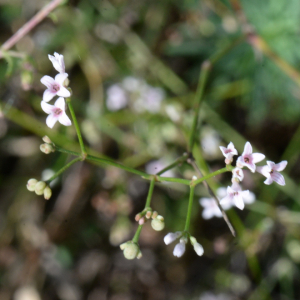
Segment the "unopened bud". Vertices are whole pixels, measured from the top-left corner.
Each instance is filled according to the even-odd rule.
[[[45,186],[46,188],[46,183],[44,181],[40,181],[36,183],[35,188],[35,193],[38,195],[42,195],[44,192]]]
[[[40,147],[41,152],[46,153],[44,154],[48,154],[55,151],[55,150],[51,144],[44,143],[46,144],[41,144]]]
[[[137,244],[130,241],[128,242],[123,244],[119,247],[123,250],[124,257],[129,260],[131,260],[135,258],[139,255],[140,251],[140,250]]]
[[[155,219],[158,215],[158,212],[156,211],[153,212],[151,217],[153,218],[151,219]]]
[[[139,225],[143,225],[145,222],[145,218],[143,217],[138,221]]]
[[[138,259],[140,259],[142,257],[142,253],[139,249],[139,252],[136,257]]]
[[[28,181],[26,186],[28,190],[33,192],[34,190],[35,192],[35,187],[38,181],[35,179],[32,179],[28,180]]]
[[[138,222],[141,218],[142,216],[139,212],[135,217],[135,220]]]
[[[48,136],[44,136],[42,139],[45,143],[50,144],[52,144],[52,142]]]
[[[43,195],[44,193],[44,197],[47,201],[48,200],[50,199],[52,195],[52,191],[49,186],[45,186],[47,187],[44,189]]]
[[[226,158],[225,160],[225,164],[228,165],[232,163],[233,159],[234,158]]]
[[[148,219],[150,219],[152,215],[152,211],[147,211],[146,215],[144,216]]]
[[[164,219],[162,216],[158,215],[156,218],[151,221],[151,225],[154,230],[159,231],[163,230],[165,226]]]

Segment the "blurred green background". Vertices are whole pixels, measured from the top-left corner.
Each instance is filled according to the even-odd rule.
[[[240,10],[237,1],[222,0],[104,1],[67,1],[56,9],[10,50],[18,52],[17,57],[6,55],[0,61],[0,296],[1,300],[75,300],[184,299],[215,300],[262,299],[289,300],[300,299],[299,277],[300,249],[300,193],[299,189],[300,103],[299,72],[289,76],[286,63],[300,71],[300,5],[298,0],[242,0]],[[68,155],[59,153],[47,155],[40,152],[41,137],[48,134],[56,144],[70,150],[79,150],[75,128],[57,125],[50,131],[45,124],[46,115],[40,107],[44,86],[39,82],[42,76],[56,74],[47,56],[56,52],[63,54],[73,93],[72,102],[90,153],[103,154],[124,164],[151,173],[157,172],[185,152],[193,117],[194,95],[202,62],[243,35],[250,28],[251,33],[215,64],[209,77],[196,140],[195,157],[204,156],[211,171],[224,167],[224,160],[218,147],[233,142],[241,154],[247,140],[272,161],[289,160],[285,171],[286,187],[264,185],[262,176],[245,171],[243,187],[255,193],[257,200],[242,211],[233,208],[227,212],[239,236],[233,239],[224,221],[217,218],[204,221],[198,199],[208,195],[203,187],[197,188],[190,231],[204,247],[204,256],[198,257],[189,244],[184,256],[179,259],[172,255],[173,245],[166,246],[162,241],[165,234],[183,229],[188,201],[188,189],[178,184],[156,184],[151,205],[166,219],[166,228],[161,232],[154,232],[148,223],[144,227],[139,241],[143,257],[139,260],[129,261],[124,258],[119,244],[133,237],[136,227],[134,217],[145,205],[148,183],[139,177],[112,167],[100,168],[87,162],[75,164],[53,183],[53,197],[48,201],[26,190],[28,178],[47,179],[71,159]],[[1,45],[48,2],[31,0],[0,0],[0,39]],[[181,165],[168,175],[190,179],[195,173],[188,165]],[[256,34],[276,53],[275,57],[252,42]],[[215,178],[215,187],[230,185],[229,173]]]

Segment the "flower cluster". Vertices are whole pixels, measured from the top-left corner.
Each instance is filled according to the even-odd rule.
[[[197,242],[197,240],[187,232],[184,232],[178,231],[174,233],[169,233],[164,237],[164,241],[166,245],[168,245],[175,241],[177,239],[179,239],[179,243],[176,244],[173,251],[173,255],[177,257],[181,257],[184,254],[188,240],[188,237],[197,255],[202,256],[204,252],[204,250],[201,244]]]
[[[236,168],[232,172],[232,185],[227,187],[227,193],[220,201],[222,205],[226,205],[235,204],[241,211],[244,207],[244,203],[249,203],[249,199],[253,198],[250,194],[249,190],[243,191],[242,190],[239,184],[244,178],[243,169],[244,167],[248,168],[252,173],[257,172],[263,174],[267,179],[263,182],[268,185],[274,181],[280,185],[285,185],[285,181],[283,176],[279,172],[284,170],[287,164],[287,161],[283,161],[277,164],[271,161],[267,161],[267,165],[263,166],[256,166],[256,163],[261,162],[265,157],[265,155],[260,153],[253,153],[252,147],[250,142],[246,142],[242,155],[237,158]],[[227,147],[220,147],[222,152],[225,157],[225,164],[231,164],[233,160],[233,156],[239,154],[231,141]]]
[[[144,80],[133,77],[127,77],[120,83],[114,84],[110,86],[107,90],[107,96],[106,103],[108,110],[113,111],[117,111],[124,108],[129,105],[132,105],[133,109],[138,112],[142,112],[147,111],[151,113],[157,113],[160,109],[162,100],[164,99],[164,92],[161,88],[153,87],[145,82]]]
[[[69,126],[71,125],[71,121],[65,112],[65,102],[64,98],[70,97],[71,95],[70,91],[64,86],[67,81],[68,74],[65,71],[65,67],[63,55],[61,55],[55,52],[54,56],[48,55],[49,58],[52,63],[54,68],[60,73],[53,78],[46,75],[41,78],[41,83],[47,87],[43,94],[43,99],[41,103],[41,106],[44,112],[45,112],[49,115],[46,120],[46,123],[49,128],[53,128],[53,127],[58,120],[62,125]],[[56,96],[60,96],[53,105],[47,103]]]

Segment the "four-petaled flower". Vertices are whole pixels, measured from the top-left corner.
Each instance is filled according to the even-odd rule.
[[[233,183],[231,187],[228,186],[227,189],[227,196],[220,200],[221,204],[228,202],[234,202],[234,203],[239,209],[243,210],[244,208],[244,200],[248,201],[247,200],[247,199],[249,196],[249,190],[243,191],[242,192],[241,188],[238,183]]]
[[[267,165],[261,167],[257,167],[257,172],[261,173],[263,175],[267,178],[264,182],[265,184],[270,185],[274,181],[280,185],[284,186],[285,184],[285,180],[283,176],[279,172],[283,171],[285,168],[287,164],[287,161],[283,161],[277,164],[271,161],[267,161]]]
[[[44,92],[43,97],[43,101],[48,102],[55,96],[66,97],[70,97],[70,95],[71,95],[69,90],[63,86],[63,84],[68,75],[67,73],[63,73],[65,74],[60,74],[56,75],[54,80],[52,77],[46,75],[41,78],[41,83],[44,84],[47,88]]]
[[[64,74],[65,72],[65,66],[64,59],[63,55],[59,54],[55,52],[54,55],[55,56],[49,55],[48,56],[49,60],[52,62],[53,66],[59,73]]]
[[[246,167],[247,167],[254,173],[256,169],[256,167],[255,163],[257,163],[261,161],[265,158],[265,155],[260,153],[252,153],[252,147],[250,143],[251,142],[246,142],[243,153],[242,154],[237,160],[237,167],[241,168],[245,166]]]
[[[64,98],[60,97],[56,100],[55,105],[51,105],[43,101],[41,102],[41,106],[44,112],[45,112],[50,115],[46,118],[46,123],[49,128],[53,128],[53,127],[58,120],[62,125],[69,126],[71,125],[71,121],[65,112],[65,103]]]
[[[221,150],[225,158],[225,162],[226,164],[230,164],[232,162],[233,158],[233,156],[238,154],[238,153],[234,146],[232,142],[230,142],[227,147],[228,148],[221,146],[220,145],[220,150]]]
[[[238,181],[242,181],[244,177],[244,174],[242,169],[237,167],[232,170],[233,177],[232,175],[232,179],[234,182],[236,178],[237,180]]]

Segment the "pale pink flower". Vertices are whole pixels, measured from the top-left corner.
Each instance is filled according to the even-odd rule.
[[[237,167],[242,168],[245,166],[246,167],[247,167],[254,173],[256,169],[256,165],[255,164],[261,161],[265,158],[265,155],[260,153],[252,153],[252,147],[250,143],[251,142],[246,142],[244,149],[244,151],[240,157],[238,157],[237,162]]]
[[[67,73],[63,73],[65,74],[60,74],[56,75],[54,80],[52,77],[46,75],[41,78],[41,83],[45,85],[47,88],[44,92],[43,97],[43,101],[48,102],[55,96],[66,97],[70,97],[70,93],[68,89],[63,86],[63,84],[68,75]]]
[[[232,180],[234,181],[236,178],[238,181],[242,181],[244,177],[244,174],[242,169],[237,167],[233,169],[232,172],[233,175]]]
[[[53,127],[58,120],[62,125],[69,126],[71,125],[71,121],[65,112],[65,103],[64,98],[60,97],[56,100],[55,105],[51,105],[43,101],[41,102],[41,106],[44,112],[45,112],[50,115],[46,118],[46,123],[49,128],[53,128]]]
[[[54,55],[55,56],[49,55],[48,56],[49,60],[52,62],[53,66],[59,73],[64,74],[65,72],[65,66],[64,59],[63,55],[59,54],[55,52]]]
[[[238,154],[237,150],[235,148],[233,143],[231,142],[230,142],[227,147],[228,148],[221,146],[219,147],[223,154],[225,158],[225,162],[226,164],[230,164],[232,162],[233,158],[233,156]]]
[[[227,189],[227,196],[223,198],[220,202],[221,202],[221,204],[228,202],[233,202],[239,209],[243,210],[244,208],[244,201],[246,198],[246,202],[249,195],[249,190],[243,191],[242,192],[241,188],[238,183],[233,183],[231,187],[228,186]]]
[[[283,176],[279,172],[283,171],[285,168],[287,164],[287,161],[283,161],[277,164],[271,161],[267,161],[267,165],[261,167],[257,167],[257,172],[261,173],[263,175],[267,178],[264,182],[265,184],[269,185],[274,181],[280,185],[284,186],[285,184],[285,180]]]

